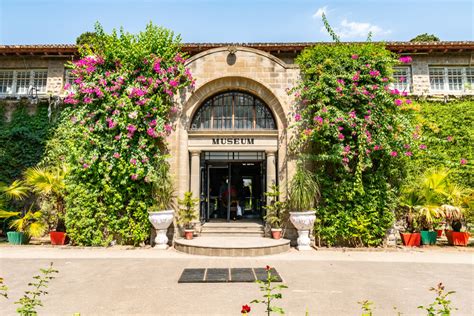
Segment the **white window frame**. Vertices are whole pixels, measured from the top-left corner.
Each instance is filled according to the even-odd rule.
[[[35,94],[40,95],[46,95],[47,93],[48,73],[48,69],[44,68],[42,69],[32,69],[28,70],[20,69],[0,69],[0,71],[11,72],[13,73],[12,85],[10,91],[5,93],[6,92],[0,92],[0,97],[19,97],[28,96],[28,93],[33,86],[34,88],[35,74],[41,72],[46,72],[46,78],[45,85],[40,87]],[[17,74],[21,72],[27,72],[28,74],[27,81],[28,79],[28,87],[26,92],[17,93],[18,78]]]
[[[72,85],[74,82],[74,81],[76,78],[72,76],[71,71],[72,73],[72,69],[65,69],[64,77],[64,81],[63,88],[65,84],[68,83]]]
[[[409,66],[401,66],[397,67],[393,67],[393,73],[395,76],[395,72],[398,71],[404,70],[406,71],[405,82],[403,85],[401,81],[394,82],[392,84],[392,88],[396,88],[400,91],[410,93],[412,89],[411,90],[412,83],[411,76],[412,78],[411,67]],[[403,88],[402,87],[400,87],[405,85],[407,87]],[[394,75],[394,79],[398,80]]]
[[[438,66],[432,65],[434,66],[429,66],[429,76],[430,92],[448,92],[458,94],[463,93],[467,90],[466,84],[468,83],[466,70],[469,68],[471,69],[474,67],[464,66]],[[432,89],[431,78],[432,80],[430,73],[432,69],[441,69],[443,72],[443,85],[442,89]],[[448,74],[449,70],[454,70],[452,69],[461,70],[461,89],[457,90],[453,89],[450,89],[449,78],[450,80],[450,75]]]

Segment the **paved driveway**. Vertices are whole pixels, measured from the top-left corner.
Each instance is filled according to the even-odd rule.
[[[303,315],[307,311],[312,315],[360,315],[359,301],[368,299],[375,302],[375,315],[394,315],[394,305],[405,315],[421,315],[418,305],[426,305],[433,301],[435,295],[427,289],[442,281],[448,290],[457,291],[452,297],[453,305],[460,309],[454,315],[474,315],[474,251],[457,251],[453,249],[381,251],[374,252],[360,251],[313,251],[302,253],[292,250],[288,253],[264,257],[250,258],[228,258],[192,256],[178,253],[173,250],[161,251],[150,249],[127,250],[123,248],[103,249],[56,248],[33,246],[0,246],[0,274],[10,288],[8,301],[0,298],[1,315],[13,315],[16,307],[12,302],[18,299],[33,275],[53,261],[60,274],[51,282],[48,295],[43,299],[44,307],[39,309],[40,315],[70,315],[79,312],[83,315],[239,315],[241,306],[260,296],[258,285],[251,283],[223,284],[178,284],[177,280],[184,268],[241,267],[262,267],[268,264],[276,268],[289,288],[283,291],[284,300],[277,303],[291,315]],[[252,315],[263,315],[263,308],[252,305]]]

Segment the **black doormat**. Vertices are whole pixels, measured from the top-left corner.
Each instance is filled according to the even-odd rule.
[[[263,268],[196,268],[192,269],[184,269],[177,283],[225,283],[230,282],[234,283],[241,282],[254,282],[258,279],[264,281],[267,279],[267,271]],[[270,271],[276,280],[272,282],[283,282],[278,272],[272,267]]]

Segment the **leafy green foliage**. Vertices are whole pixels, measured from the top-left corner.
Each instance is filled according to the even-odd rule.
[[[423,33],[424,34],[420,34],[410,40],[410,42],[436,42],[440,41],[439,37],[433,34]]]
[[[446,316],[451,315],[451,311],[458,309],[451,306],[452,302],[449,298],[450,295],[455,293],[455,291],[450,291],[446,292],[444,287],[442,283],[439,283],[436,288],[433,287],[429,289],[437,294],[434,302],[427,306],[419,306],[418,308],[426,311],[428,316],[432,316],[439,315]]]
[[[193,192],[185,192],[183,199],[179,199],[178,202],[179,206],[180,206],[178,214],[178,223],[182,225],[187,229],[191,229],[192,222],[198,219],[198,215],[196,211],[196,207],[199,200],[198,198],[193,198]]]
[[[4,116],[7,106],[6,102],[0,102],[0,166],[0,182],[9,183],[18,178],[26,168],[36,165],[40,160],[43,154],[45,145],[50,129],[54,126],[54,122],[50,121],[48,117],[48,105],[44,103],[39,103],[35,113],[30,114],[26,102],[20,100],[20,103],[14,105],[15,109],[12,114],[11,121],[7,122]]]
[[[95,32],[85,32],[81,34],[76,38],[76,44],[79,45],[85,45],[94,46],[94,45],[97,40],[97,36]]]
[[[392,211],[396,206],[399,186],[406,173],[405,168],[406,161],[417,155],[412,119],[413,113],[411,101],[405,98],[406,93],[390,88],[393,66],[410,60],[409,56],[399,60],[381,44],[372,43],[360,44],[346,44],[336,43],[308,48],[297,58],[302,74],[301,84],[294,90],[297,103],[294,114],[294,127],[298,133],[292,144],[294,152],[307,161],[311,161],[315,175],[319,181],[321,194],[320,204],[317,208],[316,233],[322,243],[328,245],[375,246],[381,244],[394,217]]]
[[[251,301],[251,303],[260,303],[266,305],[266,312],[268,316],[271,315],[271,312],[275,312],[279,314],[285,314],[283,308],[272,305],[273,300],[282,299],[282,295],[279,291],[288,287],[284,284],[280,284],[275,286],[271,283],[276,281],[276,276],[271,274],[271,269],[267,264],[266,268],[267,274],[267,278],[265,281],[257,280],[255,282],[260,285],[260,291],[264,293],[262,300],[256,299]]]
[[[268,198],[269,202],[265,208],[266,210],[266,214],[264,218],[267,223],[273,228],[277,228],[278,229],[282,227],[284,218],[285,204],[284,202],[279,201],[280,194],[279,187],[273,183],[270,190],[265,193],[265,196]]]
[[[422,145],[426,146],[425,150],[419,152],[419,155],[414,156],[408,165],[409,169],[409,176],[406,180],[409,182],[419,175],[432,168],[446,168],[450,169],[449,178],[450,181],[466,187],[474,187],[474,147],[474,101],[470,100],[452,101],[448,103],[438,102],[417,102],[418,113],[414,118],[414,122],[417,126],[416,136],[421,138]],[[466,163],[462,163],[463,158]]]
[[[40,297],[48,294],[49,293],[43,289],[47,288],[49,283],[54,277],[53,275],[58,273],[58,270],[53,269],[53,265],[52,261],[47,269],[40,269],[41,275],[37,275],[33,277],[34,281],[28,284],[33,290],[25,291],[24,296],[14,303],[21,305],[17,309],[17,313],[21,315],[29,316],[33,315],[37,315],[36,307],[43,306]]]
[[[63,113],[60,124],[56,129],[53,137],[46,146],[48,155],[42,162],[49,167],[64,163],[71,169],[66,178],[66,226],[68,235],[74,244],[87,245],[107,245],[114,240],[119,244],[139,244],[148,238],[150,229],[147,211],[157,207],[169,206],[173,190],[166,158],[166,138],[172,130],[172,122],[177,109],[174,103],[174,96],[193,82],[192,75],[184,66],[184,59],[180,52],[179,38],[168,30],[149,24],[144,31],[134,35],[123,31],[106,34],[98,23],[94,32],[96,39],[93,45],[80,46],[81,59],[69,65],[75,80],[72,86],[66,85],[67,96],[64,102],[71,105]]]

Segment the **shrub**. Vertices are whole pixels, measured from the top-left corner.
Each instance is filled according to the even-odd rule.
[[[83,245],[107,245],[113,240],[121,244],[139,244],[149,237],[148,209],[153,205],[152,189],[159,165],[166,163],[166,144],[165,139],[172,129],[172,118],[177,109],[174,104],[174,97],[179,91],[192,83],[191,73],[184,66],[184,59],[180,53],[179,38],[168,30],[149,24],[144,31],[136,35],[125,32],[106,34],[100,25],[96,25],[95,33],[97,40],[92,48],[87,45],[80,47],[81,59],[70,64],[75,80],[73,86],[65,85],[67,96],[64,102],[70,106],[63,112],[61,124],[56,128],[54,137],[47,144],[48,154],[43,164],[54,164],[61,160],[69,165],[70,171],[66,179],[66,225],[68,234],[73,243]]]

